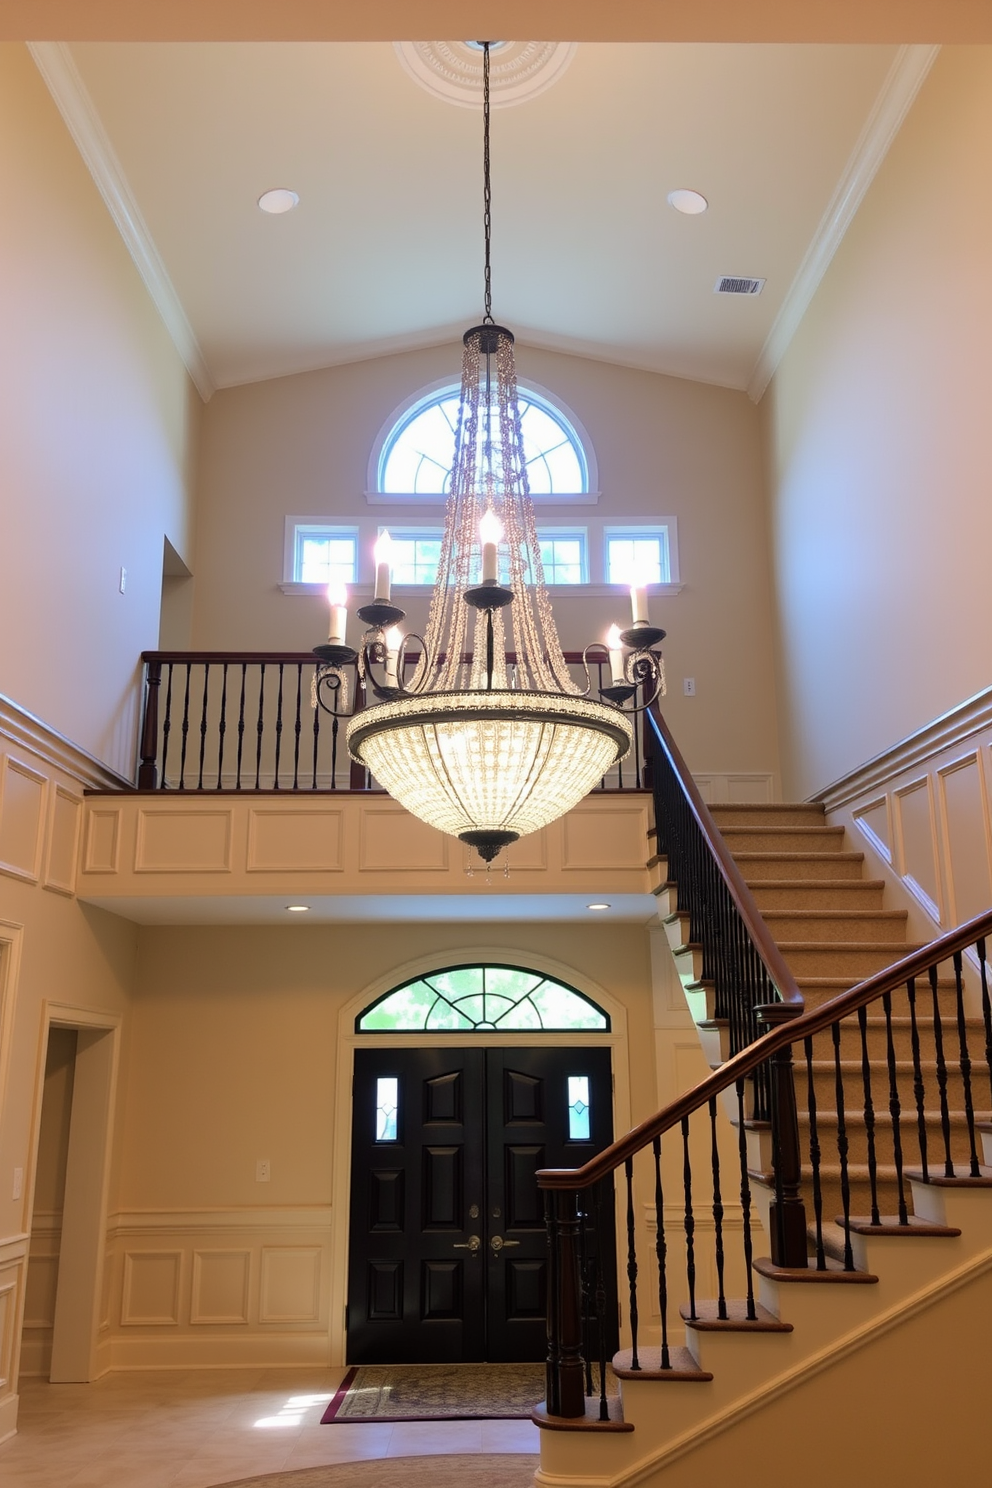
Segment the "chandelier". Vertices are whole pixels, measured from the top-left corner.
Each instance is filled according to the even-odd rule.
[[[506,846],[566,814],[631,750],[633,716],[665,690],[661,657],[652,650],[666,634],[649,623],[644,587],[632,587],[633,626],[584,651],[581,682],[565,662],[546,590],[523,445],[511,332],[492,319],[489,42],[483,50],[485,309],[483,321],[464,334],[460,403],[440,559],[424,637],[400,634],[404,612],[392,602],[388,535],[377,544],[374,600],[357,611],[367,628],[358,651],[346,646],[346,594],[331,594],[330,640],[318,647],[314,694],[321,706],[338,716],[349,711],[344,667],[355,663],[370,703],[351,713],[346,734],[349,751],[385,790],[416,817],[472,846],[488,864]],[[589,664],[595,654],[609,656],[612,684],[593,693]]]

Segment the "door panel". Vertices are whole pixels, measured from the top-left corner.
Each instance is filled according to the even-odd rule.
[[[578,1167],[612,1138],[611,1050],[568,1048],[358,1050],[355,1058],[348,1322],[348,1362],[540,1361],[546,1354],[547,1251],[543,1200],[534,1176],[541,1167]],[[395,1126],[375,1114],[378,1081],[397,1080]],[[569,1077],[588,1079],[587,1111],[569,1125]],[[615,1289],[615,1254],[611,1230],[603,1259],[609,1287]]]

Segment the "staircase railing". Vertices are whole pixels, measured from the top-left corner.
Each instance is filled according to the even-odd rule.
[[[145,684],[137,784],[139,790],[210,791],[313,791],[368,790],[376,787],[364,769],[350,761],[344,739],[345,714],[364,705],[364,692],[354,664],[344,667],[346,698],[339,693],[340,716],[313,705],[312,691],[315,663],[313,652],[176,652],[144,652]],[[601,783],[602,790],[646,789],[649,783],[645,736],[637,730],[631,757],[619,763]],[[610,685],[609,662],[605,657],[588,662],[594,690]],[[582,654],[568,652],[564,659],[584,681]],[[413,652],[405,657],[404,666],[412,672],[420,657]],[[516,659],[507,652],[508,665]]]
[[[992,1119],[992,1011],[986,943],[992,929],[990,910],[796,1019],[774,1026],[771,1007],[759,1008],[758,1023],[768,1030],[700,1083],[577,1170],[541,1170],[537,1181],[545,1193],[551,1259],[547,1411],[571,1419],[586,1414],[581,1337],[583,1279],[575,1258],[582,1217],[596,1212],[596,1194],[622,1169],[621,1207],[626,1216],[628,1317],[631,1345],[628,1369],[698,1376],[694,1358],[670,1342],[670,1313],[677,1302],[682,1320],[703,1327],[731,1320],[766,1328],[776,1324],[755,1301],[753,1274],[781,1268],[856,1274],[854,1237],[861,1233],[901,1231],[913,1225],[910,1185],[992,1179],[979,1154],[981,1128]],[[756,1150],[766,1132],[747,1120],[745,1087],[762,1069],[784,1058],[791,1065],[793,1049],[800,1059],[803,1102],[802,1181],[811,1194],[814,1217],[801,1256],[777,1257],[774,1219],[768,1225],[772,1260],[754,1259],[754,1208],[758,1197],[781,1193],[777,1170],[794,1159],[783,1153],[773,1129],[768,1154]],[[649,1295],[656,1304],[660,1343],[645,1348],[639,1340],[644,1293],[638,1250],[635,1174],[651,1195],[650,1214],[655,1233]],[[600,1359],[599,1418],[609,1419],[604,1357]],[[721,1102],[737,1129],[729,1145],[720,1118]],[[587,1297],[607,1294],[599,1277],[584,1282]],[[704,1270],[716,1297],[700,1300],[699,1278]],[[732,1215],[727,1195],[739,1191],[739,1211]],[[681,1247],[685,1260],[677,1266],[673,1253]]]

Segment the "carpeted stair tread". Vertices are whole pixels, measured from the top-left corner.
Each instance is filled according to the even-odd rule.
[[[600,1402],[598,1396],[585,1398],[585,1414],[581,1417],[562,1417],[549,1414],[543,1402],[532,1410],[530,1420],[543,1430],[582,1432],[630,1432],[634,1430],[633,1424],[623,1419],[622,1404],[619,1396],[607,1396],[609,1418],[606,1422],[600,1419]]]
[[[669,1369],[662,1368],[660,1345],[639,1349],[639,1370],[632,1369],[632,1350],[623,1350],[616,1354],[613,1360],[613,1370],[617,1378],[635,1380],[684,1381],[705,1383],[713,1380],[713,1374],[702,1369],[689,1349],[681,1346],[669,1346]]]
[[[857,1270],[849,1271],[844,1269],[842,1264],[832,1257],[827,1258],[826,1270],[817,1270],[815,1259],[811,1258],[806,1267],[798,1268],[776,1266],[769,1258],[762,1257],[755,1260],[753,1264],[755,1272],[767,1279],[789,1284],[835,1284],[877,1284],[879,1277],[874,1274]]]
[[[724,1318],[719,1317],[719,1303],[715,1300],[706,1299],[695,1303],[695,1317],[691,1316],[688,1302],[680,1307],[680,1314],[687,1327],[700,1331],[767,1332],[793,1332],[793,1325],[778,1318],[759,1304],[755,1304],[755,1318],[748,1318],[746,1299],[728,1299],[726,1305],[728,1317]]]

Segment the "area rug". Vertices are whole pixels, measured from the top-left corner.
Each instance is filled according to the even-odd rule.
[[[279,1472],[223,1484],[216,1488],[531,1488],[533,1476],[539,1465],[537,1455],[511,1454],[459,1454],[385,1458]]]
[[[427,1420],[528,1419],[535,1405],[546,1396],[544,1364],[452,1364],[448,1365],[362,1366],[349,1370],[323,1416],[322,1424]]]

